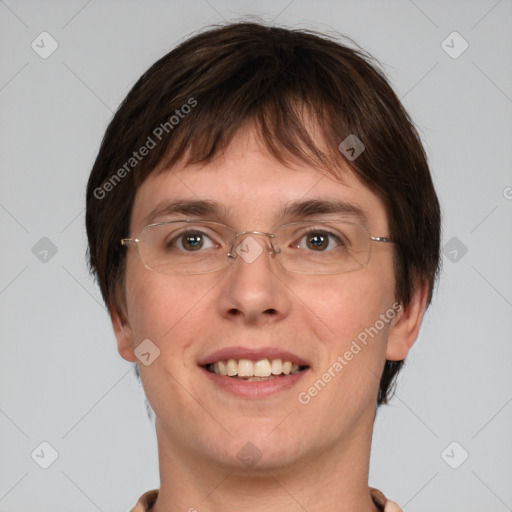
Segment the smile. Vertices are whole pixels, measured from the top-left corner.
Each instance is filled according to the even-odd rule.
[[[228,346],[201,357],[197,362],[204,375],[216,390],[244,399],[262,399],[280,395],[296,386],[312,370],[311,363],[308,359],[289,351],[276,347],[258,347]]]
[[[210,372],[214,374],[251,382],[258,381],[267,381],[279,377],[287,375],[294,375],[306,369],[306,366],[302,366],[289,360],[285,360],[280,358],[266,358],[255,360],[247,359],[243,358],[239,359],[230,358],[221,360],[209,364],[204,367]]]

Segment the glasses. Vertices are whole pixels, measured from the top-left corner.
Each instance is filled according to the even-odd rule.
[[[136,245],[141,259],[146,268],[163,274],[182,275],[204,274],[218,271],[227,267],[239,256],[250,264],[265,251],[286,271],[305,274],[338,274],[363,269],[368,263],[371,252],[371,242],[394,243],[389,237],[373,237],[367,227],[343,221],[305,221],[288,223],[279,227],[272,233],[253,231],[237,232],[227,225],[211,221],[186,219],[182,220],[156,223],[145,226],[136,238],[125,238],[120,241],[123,246]],[[271,238],[263,247],[254,237],[246,235],[259,235]]]

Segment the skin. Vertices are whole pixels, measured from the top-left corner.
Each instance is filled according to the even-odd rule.
[[[203,512],[258,511],[376,511],[368,492],[369,457],[379,379],[386,359],[403,360],[417,337],[426,302],[427,284],[419,285],[410,304],[393,318],[306,406],[298,402],[296,394],[309,388],[350,346],[359,333],[376,322],[394,304],[393,244],[372,243],[371,259],[365,269],[338,275],[302,275],[283,272],[266,253],[249,264],[239,258],[226,270],[203,275],[173,276],[150,271],[142,264],[135,246],[128,249],[125,285],[126,307],[111,310],[120,356],[138,364],[144,390],[156,416],[161,484],[154,512],[197,511]],[[347,168],[342,170],[342,181],[303,164],[282,165],[265,151],[251,128],[241,129],[221,156],[205,166],[177,167],[162,174],[152,174],[137,191],[131,218],[130,236],[136,236],[145,224],[144,217],[160,202],[177,198],[210,199],[228,206],[227,217],[210,219],[228,224],[238,231],[249,230],[272,232],[272,228],[289,220],[274,217],[280,206],[293,199],[343,199],[364,209],[373,236],[389,236],[384,203]],[[311,362],[307,375],[293,388],[263,399],[240,399],[213,385],[198,366],[199,358],[229,345],[249,348],[278,347],[299,355]],[[161,354],[149,367],[139,363],[133,351],[147,337],[160,348]],[[252,467],[245,466],[236,455],[250,441],[261,453],[261,459]],[[262,245],[268,240],[255,236]]]

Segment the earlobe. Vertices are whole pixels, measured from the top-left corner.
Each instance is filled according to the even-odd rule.
[[[400,311],[389,332],[386,354],[386,359],[392,361],[401,361],[405,358],[416,340],[418,335],[426,305],[429,288],[429,282],[426,280],[417,285],[410,302],[407,306]]]
[[[118,309],[115,305],[110,308],[112,325],[117,342],[118,351],[122,358],[130,362],[136,362],[136,358],[133,351],[133,337],[131,328],[125,314]]]

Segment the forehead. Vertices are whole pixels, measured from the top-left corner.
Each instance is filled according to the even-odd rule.
[[[290,162],[285,165],[269,154],[259,141],[252,130],[241,130],[223,152],[209,163],[202,165],[177,166],[150,175],[138,189],[132,212],[131,225],[132,231],[140,230],[146,224],[163,220],[174,209],[166,207],[180,203],[189,205],[188,216],[198,218],[208,218],[229,224],[236,229],[268,229],[277,224],[305,217],[319,211],[332,216],[349,215],[375,230],[387,230],[385,208],[380,198],[367,187],[348,166],[332,172],[318,169],[301,162]]]

